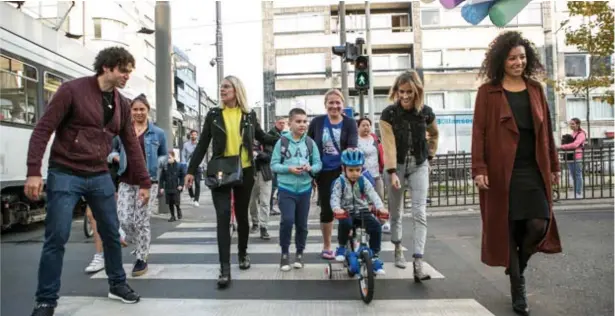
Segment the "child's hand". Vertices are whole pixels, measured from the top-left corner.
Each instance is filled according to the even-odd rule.
[[[307,165],[303,166],[303,170],[306,172],[311,172],[312,169],[310,165],[309,164],[305,164]]]
[[[163,189],[158,190],[160,191],[160,195],[164,194],[164,189]]]
[[[302,173],[303,169],[302,167],[289,167],[289,172],[294,173],[292,174],[298,175]]]
[[[178,186],[177,189],[178,190],[180,191],[184,188],[182,186]]]
[[[337,208],[333,210],[334,214],[340,216],[338,215],[342,215],[346,212],[344,210],[340,208]]]

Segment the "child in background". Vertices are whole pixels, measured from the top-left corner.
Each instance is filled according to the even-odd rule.
[[[385,272],[382,260],[378,257],[381,247],[381,237],[382,231],[380,222],[372,213],[369,208],[369,204],[373,204],[376,209],[382,214],[387,214],[388,212],[385,208],[383,203],[370,181],[362,173],[362,169],[365,162],[365,158],[363,152],[356,148],[350,148],[343,151],[341,158],[342,160],[342,175],[333,183],[333,187],[331,195],[331,206],[335,215],[338,216],[348,212],[350,216],[344,219],[340,219],[338,223],[338,239],[339,245],[336,251],[335,260],[343,263],[347,251],[346,246],[348,242],[350,233],[354,225],[361,225],[361,217],[365,223],[367,233],[369,234],[369,246],[373,253],[373,259],[372,263],[375,274],[384,274]]]
[[[296,256],[293,266],[298,269],[303,268],[304,264],[302,259],[308,232],[308,219],[312,189],[312,177],[321,170],[322,166],[319,152],[315,145],[313,140],[306,135],[308,123],[306,113],[303,109],[295,108],[289,112],[289,122],[290,132],[283,132],[272,153],[271,165],[272,171],[277,174],[278,190],[278,205],[281,213],[280,234],[281,257],[280,266],[281,271],[290,271],[289,248],[291,240],[292,229],[295,225],[295,238]]]
[[[168,153],[168,161],[162,168],[159,187],[160,187],[160,195],[165,194],[165,198],[166,202],[169,206],[171,216],[168,222],[172,222],[176,221],[175,212],[175,207],[177,210],[177,219],[181,219],[182,215],[180,207],[181,193],[183,189],[185,172],[184,168],[175,158],[175,152],[171,149]]]

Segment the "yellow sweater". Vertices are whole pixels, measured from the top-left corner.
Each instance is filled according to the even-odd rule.
[[[224,154],[225,157],[238,155],[240,146],[242,142],[242,137],[240,133],[240,129],[242,114],[240,107],[229,108],[225,107],[222,112],[222,113],[227,135],[226,140],[226,146]],[[241,152],[241,156],[242,168],[250,167],[251,163],[247,149],[244,145]]]

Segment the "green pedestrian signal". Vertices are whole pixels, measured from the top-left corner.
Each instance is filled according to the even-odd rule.
[[[358,56],[355,61],[355,89],[363,91],[369,89],[370,84],[369,79],[369,75],[368,71],[369,67],[369,56]]]

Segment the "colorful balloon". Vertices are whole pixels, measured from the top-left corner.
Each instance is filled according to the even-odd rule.
[[[462,17],[469,23],[473,25],[477,25],[485,19],[489,14],[489,10],[494,4],[494,0],[485,0],[477,3],[476,0],[473,3],[469,3],[462,7],[461,12]]]
[[[491,8],[489,11],[489,17],[493,24],[499,27],[503,27],[506,25],[526,7],[532,0],[498,0]]]
[[[440,0],[440,3],[447,9],[452,9],[456,7],[464,1],[466,0]]]

